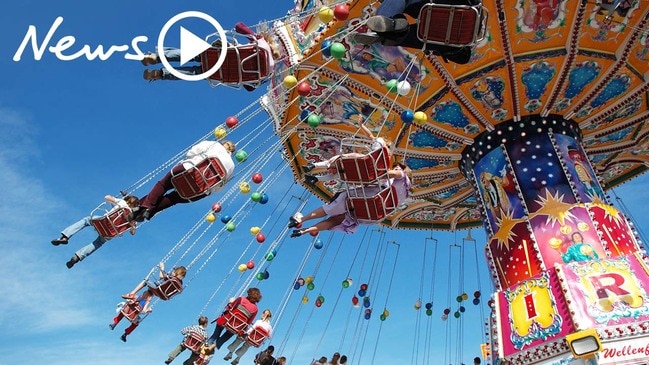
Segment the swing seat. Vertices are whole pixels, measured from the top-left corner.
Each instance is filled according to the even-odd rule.
[[[241,86],[244,84],[256,87],[262,84],[269,75],[268,64],[268,57],[271,57],[266,50],[260,47],[255,43],[247,44],[234,44],[227,47],[225,60],[221,67],[213,74],[209,76],[208,80],[213,88],[221,84],[228,84],[236,86]],[[222,51],[222,47],[211,47],[201,54],[201,59],[202,71],[205,72],[211,68],[217,61]]]
[[[237,335],[241,336],[244,332],[248,326],[251,314],[245,307],[241,305],[237,305],[236,307],[228,311],[224,316],[226,320],[224,327],[230,332]]]
[[[335,160],[335,166],[338,172],[341,181],[348,183],[369,183],[376,182],[380,177],[384,177],[387,172],[389,164],[389,152],[387,146],[381,148],[373,151],[361,157],[342,157]]]
[[[143,309],[138,302],[132,301],[128,301],[120,310],[121,314],[128,320],[132,323],[139,323],[139,315]]]
[[[372,224],[380,221],[384,219],[396,209],[398,202],[396,201],[397,197],[397,193],[395,188],[390,186],[383,189],[377,194],[367,197],[360,196],[347,198],[346,203],[347,210],[351,216],[355,218],[359,223]]]
[[[109,211],[99,218],[91,220],[91,224],[100,236],[106,239],[109,239],[120,235],[131,227],[128,217],[132,210],[128,208],[120,208],[111,212]],[[94,213],[101,207],[99,207],[92,211],[90,217],[95,216]]]
[[[425,43],[437,45],[462,47],[460,46],[473,46],[483,39],[486,31],[487,11],[481,3],[476,5],[463,5],[443,4],[431,2],[423,6],[420,11],[417,21],[417,35],[418,39]]]
[[[181,280],[176,277],[169,277],[169,278],[158,283],[154,284],[148,283],[147,285],[149,290],[151,290],[153,294],[162,300],[169,300],[174,296],[181,293],[183,289],[183,285]]]
[[[202,346],[206,339],[204,335],[201,333],[193,331],[190,331],[188,335],[185,338],[183,342],[183,346],[188,349],[195,353],[199,353]]]
[[[252,331],[246,336],[245,341],[249,344],[254,347],[260,347],[263,342],[268,338],[268,332],[264,329],[260,327],[253,327]]]
[[[226,174],[225,168],[217,158],[209,158],[202,161],[196,165],[179,173],[172,172],[171,182],[178,194],[184,199],[188,200],[208,194],[213,187],[220,183],[224,183]]]

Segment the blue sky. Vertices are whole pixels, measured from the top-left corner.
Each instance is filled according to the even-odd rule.
[[[247,162],[237,165],[237,174],[224,194],[231,196],[222,214],[240,214],[235,232],[218,233],[224,226],[217,220],[190,251],[185,245],[166,264],[192,264],[184,293],[168,302],[157,302],[153,312],[123,344],[119,339],[125,320],[113,332],[108,329],[121,295],[137,284],[180,240],[221,195],[169,209],[142,227],[136,235],[115,239],[69,271],[64,265],[75,251],[95,238],[91,228],[81,232],[66,246],[53,247],[49,242],[67,225],[88,214],[108,194],[118,193],[246,107],[259,108],[256,101],[265,90],[250,93],[225,87],[211,88],[204,82],[147,82],[142,79],[143,65],[117,54],[105,61],[81,59],[63,62],[47,51],[39,62],[28,49],[20,62],[11,61],[29,25],[36,25],[41,38],[59,15],[65,19],[51,41],[73,34],[78,45],[128,45],[136,35],[149,37],[142,50],[152,50],[160,28],[172,16],[187,9],[210,13],[228,30],[239,20],[251,24],[282,17],[293,4],[288,0],[273,2],[254,0],[242,4],[234,1],[140,3],[127,1],[77,3],[67,0],[54,2],[30,1],[5,3],[0,14],[0,65],[5,71],[0,86],[0,184],[5,188],[0,209],[0,264],[4,279],[0,291],[0,364],[41,361],[50,364],[160,364],[181,339],[180,329],[195,322],[200,313],[212,319],[229,297],[245,289],[250,272],[240,274],[235,267],[251,259],[271,274],[269,280],[252,282],[264,293],[260,307],[274,310],[276,332],[272,344],[293,364],[308,364],[312,358],[339,352],[348,354],[353,363],[437,363],[469,363],[478,352],[487,297],[492,287],[481,250],[485,241],[483,229],[472,230],[478,245],[468,244],[463,252],[449,245],[462,243],[466,233],[435,232],[436,245],[428,232],[389,230],[379,232],[372,226],[352,236],[323,234],[324,249],[313,250],[310,237],[284,240],[279,236],[288,216],[294,212],[304,191],[285,170],[277,152],[269,159],[255,147],[264,141],[276,142],[264,112],[233,131],[230,138],[254,151]],[[267,182],[259,187],[271,197],[268,205],[252,205],[233,183],[261,170]],[[617,191],[637,218],[647,215],[645,176]],[[484,301],[478,306],[469,303],[463,320],[441,321],[442,311],[463,291],[471,294],[481,288]],[[352,308],[351,299],[361,283],[368,283],[374,314],[369,322],[362,318],[362,309]],[[296,276],[315,275],[316,290],[291,289]],[[433,316],[412,309],[420,296],[424,303],[434,298]],[[247,229],[263,225],[268,240],[260,246]],[[263,262],[263,255],[271,245],[278,245],[276,259]],[[208,254],[198,254],[216,234],[218,239]],[[319,294],[327,298],[321,309],[312,305]],[[354,280],[351,287],[343,290],[341,283],[348,275]],[[391,313],[385,322],[378,319],[385,306]],[[225,364],[223,348],[212,361]],[[241,363],[250,363],[256,351],[250,350]],[[198,35],[204,30],[201,24],[188,24]],[[154,179],[134,194],[144,196]],[[248,133],[261,125],[262,131],[251,138]],[[320,203],[311,197],[305,211]],[[175,361],[179,363],[189,355],[183,354]],[[306,293],[310,303],[300,303]]]

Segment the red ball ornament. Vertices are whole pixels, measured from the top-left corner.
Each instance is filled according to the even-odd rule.
[[[360,289],[365,291],[366,289],[367,291],[368,285],[364,283],[365,284],[361,284]]]
[[[217,202],[213,204],[211,210],[212,208],[212,211],[217,213],[221,211],[222,207],[220,203],[218,202]]]
[[[258,243],[263,243],[265,240],[265,235],[261,233],[259,233],[256,235],[256,239]]]
[[[311,231],[309,234],[314,237],[318,235],[319,232],[317,231]]]
[[[238,124],[238,120],[237,117],[233,116],[231,116],[226,119],[226,123],[227,127],[232,128]]]
[[[246,265],[247,269],[251,269],[250,270],[254,268],[255,266],[254,261],[250,260]]]
[[[257,184],[261,183],[263,181],[263,177],[261,173],[254,173],[252,176],[252,181]]]
[[[349,15],[349,9],[346,4],[339,4],[335,6],[334,11],[334,15],[337,20],[341,20],[343,21],[347,19]]]
[[[354,296],[352,299],[352,303],[353,305],[357,305],[359,301],[358,297]]]
[[[311,91],[311,87],[309,83],[305,81],[303,81],[298,85],[297,90],[299,95],[304,97],[309,95]]]

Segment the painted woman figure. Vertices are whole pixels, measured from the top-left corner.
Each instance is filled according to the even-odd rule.
[[[561,256],[564,263],[575,262],[579,262],[586,261],[599,258],[598,254],[594,249],[592,245],[583,242],[583,235],[579,232],[575,232],[571,235],[572,243],[567,249]]]

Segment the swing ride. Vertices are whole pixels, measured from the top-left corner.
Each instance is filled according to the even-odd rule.
[[[258,49],[228,46],[225,67],[211,78],[210,83],[241,86],[270,78],[269,91],[260,101],[272,121],[250,132],[258,137],[270,124],[280,141],[247,142],[236,156],[240,163],[253,156],[237,176],[253,176],[280,146],[286,162],[262,182],[250,201],[264,204],[264,191],[288,168],[300,182],[307,172],[302,167],[363,148],[357,135],[360,123],[393,144],[390,148],[364,151],[360,157],[335,161],[339,178],[304,185],[308,192],[327,202],[340,191],[382,183],[392,162],[405,162],[413,171],[411,196],[397,205],[389,186],[372,195],[350,196],[346,208],[359,221],[398,229],[457,230],[483,226],[488,236],[485,251],[495,290],[488,322],[490,360],[495,364],[642,364],[643,354],[619,354],[615,348],[639,347],[649,339],[649,263],[631,224],[610,202],[606,191],[644,173],[649,165],[646,128],[649,81],[649,3],[638,1],[496,1],[470,6],[432,3],[423,8],[417,21],[417,36],[424,44],[473,46],[469,64],[455,64],[430,52],[401,47],[357,43],[353,34],[368,32],[366,22],[380,3],[367,0],[345,2],[301,1],[286,17],[271,27],[283,51],[273,71],[262,68],[266,63]],[[237,192],[249,193],[251,185],[240,179],[172,249],[163,262],[182,252],[177,262],[187,259],[221,210]],[[288,228],[276,229],[267,218],[239,258],[263,256],[268,263],[277,255]],[[222,244],[224,232],[231,232],[251,212],[243,206],[220,217],[224,224],[186,267],[197,275]],[[186,200],[221,176],[218,165],[206,163],[209,177],[184,179],[176,188]],[[238,271],[252,270],[240,288],[269,278],[267,265],[241,264]],[[365,282],[351,303],[364,306],[365,320],[373,314]],[[302,278],[300,266],[294,288],[313,290],[313,277]],[[221,50],[214,46],[203,55],[204,68],[217,59]],[[230,332],[240,334],[246,329],[232,312]],[[228,128],[257,115],[244,108]],[[184,288],[173,285],[157,297],[167,300]],[[584,353],[578,345],[583,338],[598,344]],[[184,151],[155,171],[164,171],[179,161]],[[272,244],[254,249],[253,240],[260,243],[273,236]],[[151,181],[153,174],[136,183],[129,192]],[[322,306],[325,296],[319,295],[315,306]],[[591,357],[604,348],[607,356]],[[457,303],[468,300],[462,290]],[[215,133],[217,139],[225,137],[218,127]],[[452,314],[450,301],[444,315]],[[386,304],[381,321],[389,315]]]

